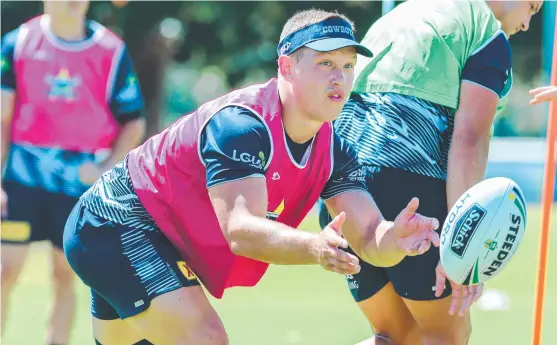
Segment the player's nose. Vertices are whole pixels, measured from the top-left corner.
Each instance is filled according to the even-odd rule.
[[[521,30],[523,31],[527,31],[529,28],[530,20],[531,18],[530,17],[524,21],[521,25]]]
[[[336,68],[333,70],[331,84],[336,86],[340,86],[340,87],[344,86],[346,80],[346,76],[344,70],[340,68]]]

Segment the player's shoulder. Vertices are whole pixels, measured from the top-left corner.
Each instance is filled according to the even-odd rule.
[[[96,42],[101,46],[105,48],[124,48],[125,44],[122,38],[114,32],[101,24],[93,20],[87,20],[87,28],[93,32],[93,37],[97,37]]]
[[[239,126],[241,127],[246,125],[259,127],[261,126],[266,127],[264,120],[257,114],[253,111],[247,107],[240,105],[227,105],[219,110],[213,115],[213,119],[233,125],[234,127]]]
[[[470,0],[466,1],[455,1],[454,4],[455,8],[459,8],[457,12],[460,17],[460,24],[463,30],[464,30],[469,34],[466,36],[471,38],[477,46],[480,46],[490,39],[501,30],[501,25],[485,1],[479,1]]]
[[[13,30],[9,31],[9,32],[2,36],[1,42],[3,51],[6,47],[10,46],[13,49],[18,38],[19,33],[20,31],[20,27],[18,27]]]
[[[343,157],[350,156],[348,157],[357,156],[356,150],[354,146],[351,142],[346,139],[342,137],[335,131],[333,133],[333,137],[332,141],[334,158],[338,158],[339,156]]]
[[[253,138],[258,137],[262,139],[270,138],[268,127],[262,118],[251,110],[240,105],[228,105],[217,111],[207,122],[206,128],[208,128],[208,132],[227,138],[230,140],[240,140],[243,138]]]

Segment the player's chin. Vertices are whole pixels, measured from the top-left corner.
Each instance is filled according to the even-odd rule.
[[[341,105],[334,103],[333,104],[329,103],[325,108],[324,111],[321,112],[320,117],[323,122],[329,122],[337,119],[340,115],[344,103]]]

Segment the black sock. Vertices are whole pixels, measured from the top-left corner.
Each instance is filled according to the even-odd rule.
[[[102,345],[98,340],[94,339],[95,341],[95,345]]]

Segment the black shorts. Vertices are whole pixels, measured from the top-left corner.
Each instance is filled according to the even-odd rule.
[[[376,267],[366,262],[361,261],[361,271],[357,274],[346,277],[348,285],[353,296],[357,302],[370,298],[378,292],[390,281],[398,295],[409,300],[425,301],[438,299],[433,289],[436,282],[435,269],[439,261],[439,248],[432,246],[429,251],[421,255],[405,258],[398,264],[389,268]],[[381,167],[379,171],[374,173],[367,177],[367,187],[385,218],[392,221],[405,208],[412,197],[418,197],[420,201],[418,212],[423,215],[437,218],[442,225],[447,215],[446,186],[445,181],[397,169]],[[321,201],[319,207],[319,213],[320,223],[322,228],[328,224],[330,218],[324,205]],[[452,294],[448,282],[440,299]]]
[[[109,320],[134,316],[148,309],[152,299],[163,294],[180,288],[200,285],[193,271],[189,268],[175,248],[159,230],[141,230],[117,224],[95,215],[79,202],[75,207],[68,218],[64,232],[64,251],[69,264],[85,285],[91,288],[91,314],[99,319]]]
[[[78,201],[78,198],[59,193],[52,193],[40,188],[34,188],[28,187],[16,182],[6,181],[3,186],[8,198],[7,211],[8,213],[6,218],[2,220],[2,234],[1,239],[2,243],[17,244],[25,244],[32,242],[47,240],[51,242],[57,248],[62,249],[62,242],[64,227],[67,219],[72,209]]]

